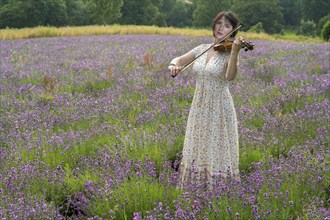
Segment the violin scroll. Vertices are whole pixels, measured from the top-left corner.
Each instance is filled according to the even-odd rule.
[[[244,39],[243,41],[243,46],[242,47],[245,51],[252,50],[254,49],[254,45],[252,41],[246,42]]]

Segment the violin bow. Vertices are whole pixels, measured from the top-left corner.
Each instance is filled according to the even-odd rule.
[[[207,49],[200,54],[191,61],[185,65],[184,66],[179,72],[181,72],[185,70],[187,68],[196,60],[200,57],[207,52],[216,45],[217,45],[223,42],[224,41],[232,34],[240,28],[242,27],[242,24],[240,24],[234,28],[231,32],[227,33],[224,37],[220,39],[215,43],[214,43]],[[172,76],[173,78],[176,76]]]

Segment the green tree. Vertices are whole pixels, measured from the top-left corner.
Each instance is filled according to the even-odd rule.
[[[325,16],[329,13],[330,9],[330,1],[328,0],[300,0],[301,2],[302,18],[305,20],[313,20],[316,24],[319,20],[319,19]]]
[[[164,4],[164,0],[151,0],[150,3],[151,3],[159,9],[161,9]]]
[[[159,8],[162,13],[169,14],[173,8],[177,1],[183,1],[181,0],[163,0],[163,4]],[[167,16],[168,18],[168,15]]]
[[[230,9],[231,5],[231,1],[225,0],[193,0],[193,2],[196,6],[196,8],[193,12],[193,25],[197,27],[212,27],[213,22],[213,18],[221,11],[226,11]]]
[[[67,24],[73,26],[87,25],[91,23],[91,21],[90,16],[87,16],[88,12],[87,8],[87,4],[80,0],[66,0],[67,11],[68,21],[67,19]]]
[[[0,11],[0,28],[8,27],[17,28],[38,26],[41,25],[48,25],[61,26],[67,24],[66,3],[64,0],[9,0],[6,4],[1,6]]]
[[[264,29],[266,33],[272,34],[277,33],[282,33],[283,25],[282,26],[283,21],[283,17],[282,10],[278,3],[278,0],[246,0],[239,3],[235,2],[233,7],[238,16],[244,25],[241,30],[246,30],[260,22],[261,22]]]
[[[93,22],[93,23],[100,24],[112,24],[117,22],[122,15],[121,12],[121,8],[123,5],[123,0],[90,0],[88,3],[89,15],[90,15]]]
[[[303,18],[300,22],[299,30],[297,34],[306,36],[310,36],[315,37],[317,32],[317,28],[315,22],[312,20],[304,20]]]
[[[24,4],[24,3],[20,1],[16,3],[18,4],[9,3],[1,5],[0,12],[0,28],[12,27],[19,28],[24,26],[23,22],[24,23],[26,19],[26,14],[25,16],[24,10],[21,6],[25,5]]]
[[[261,22],[258,22],[256,25],[252,26],[249,30],[249,32],[260,33],[265,32],[263,26]]]
[[[324,26],[321,32],[321,35],[323,39],[329,41],[330,39],[330,20],[328,20],[326,24]]]
[[[298,26],[301,19],[301,4],[298,2],[300,1],[286,0],[279,0],[279,6],[283,7],[282,8],[284,24],[286,26],[294,27]]]
[[[48,11],[45,21],[45,25],[58,26],[62,26],[67,24],[68,18],[66,10],[66,2],[63,0],[47,0],[47,9],[48,7],[47,13]]]
[[[154,19],[159,12],[159,9],[153,4],[151,0],[142,0],[138,1],[134,0],[124,0],[124,4],[121,11],[122,12],[122,16],[120,20],[121,25],[122,24],[126,24],[145,25],[150,25],[154,24]]]
[[[10,27],[13,28],[32,27],[34,26],[43,25],[47,15],[48,9],[48,4],[47,0],[11,0],[6,3],[8,4],[3,4],[0,9],[0,28]]]
[[[160,27],[166,27],[167,25],[166,19],[166,15],[164,13],[158,12],[155,16],[152,21],[152,24]]]
[[[160,5],[159,5],[158,9],[165,20],[164,23],[166,24],[163,26],[166,26],[170,25],[168,21],[168,20],[170,17],[170,13],[172,10],[174,6],[177,1],[177,0],[162,0],[162,4]],[[157,24],[157,23],[155,24],[159,26],[161,26]],[[179,0],[180,1],[182,0]]]
[[[10,0],[1,0],[0,3],[0,7],[5,5],[9,3],[7,2]]]
[[[177,1],[172,9],[169,14],[167,22],[169,26],[180,27],[184,27],[191,26],[192,22],[192,3],[186,2],[180,0],[178,1]]]
[[[325,24],[329,21],[330,21],[330,12],[329,14],[321,18],[318,23],[317,28],[317,35],[320,35],[322,30],[323,29]]]

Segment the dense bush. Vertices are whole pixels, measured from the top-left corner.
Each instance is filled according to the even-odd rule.
[[[306,20],[303,19],[300,21],[300,25],[298,33],[299,35],[310,36],[316,36],[316,25],[314,21],[310,20]]]
[[[329,41],[330,39],[330,19],[324,26],[321,32],[321,34],[322,38]]]
[[[262,22],[258,22],[258,23],[250,28],[249,31],[250,32],[258,33],[265,32],[265,30],[264,30]]]
[[[329,21],[330,21],[330,13],[326,16],[325,16],[318,21],[317,28],[317,35],[320,35],[323,28],[325,24]]]

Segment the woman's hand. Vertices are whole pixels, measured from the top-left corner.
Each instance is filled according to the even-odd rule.
[[[183,69],[186,64],[194,60],[195,56],[194,52],[193,51],[189,51],[189,52],[179,57],[174,58],[170,63],[169,67],[168,68],[170,71],[171,75],[173,78]]]
[[[244,43],[244,38],[240,36],[238,37],[237,37],[233,43],[232,48],[233,51],[238,53],[239,51],[242,47],[243,41]]]
[[[181,66],[178,66],[174,64],[170,64],[168,68],[169,68],[171,75],[173,78],[178,75],[178,74],[181,70],[182,69]]]

